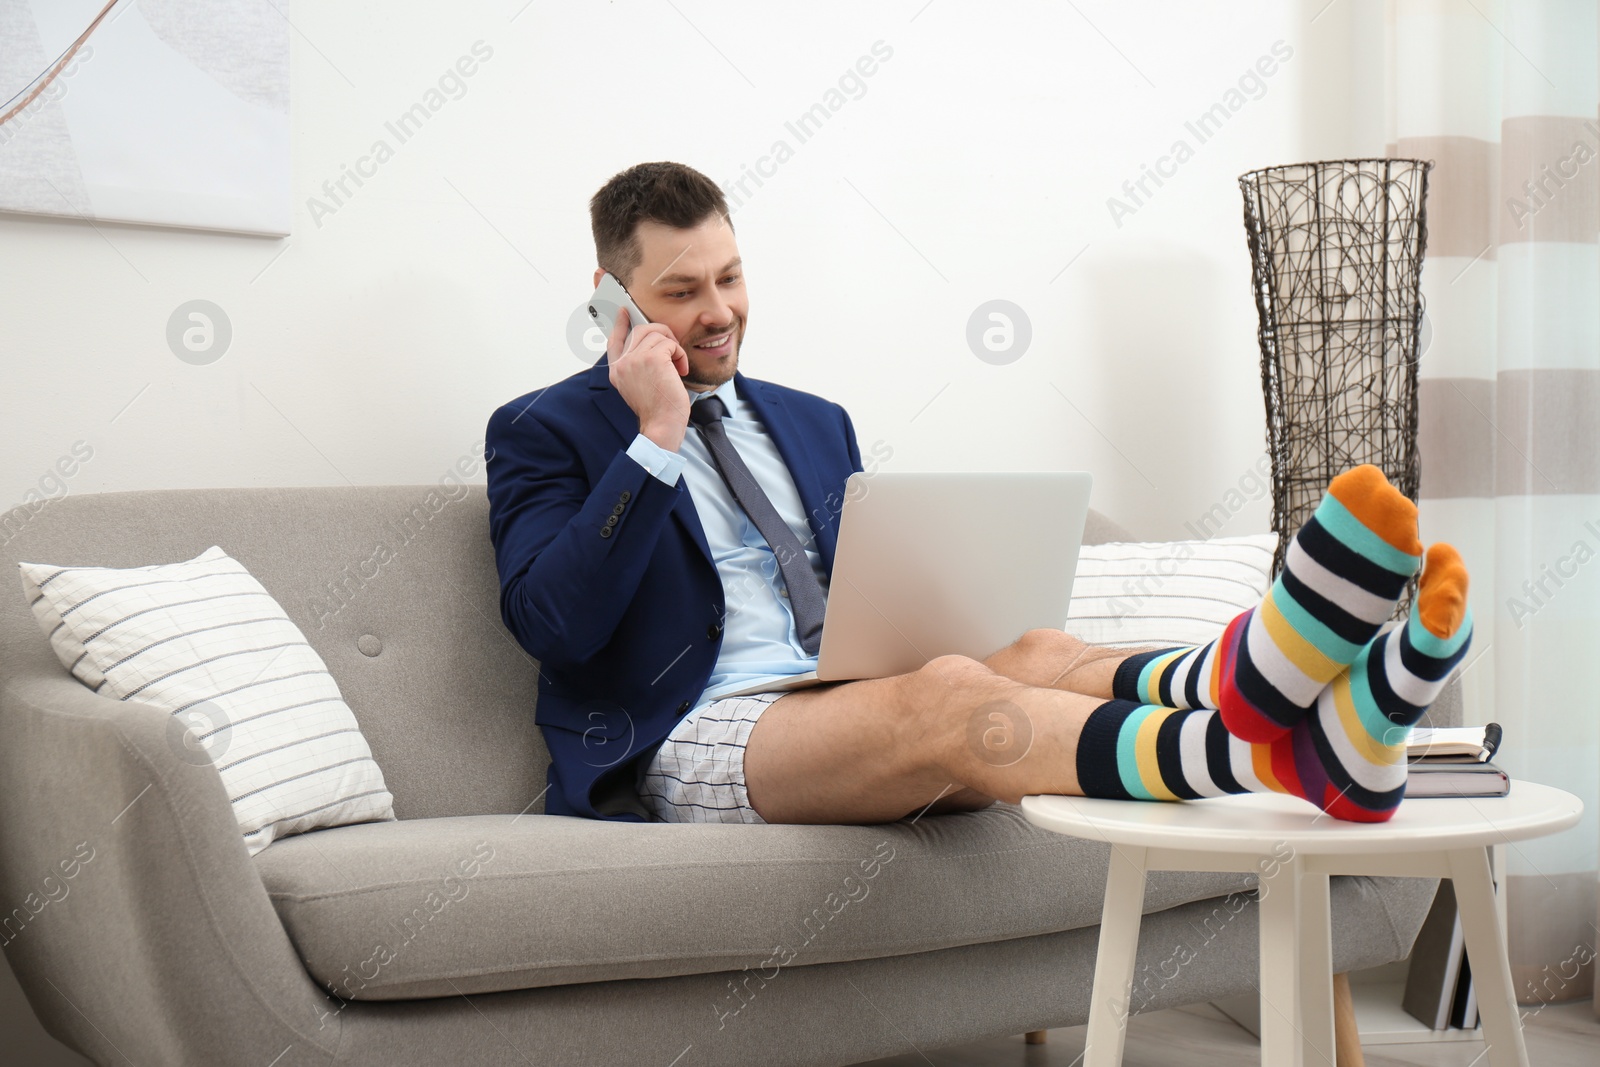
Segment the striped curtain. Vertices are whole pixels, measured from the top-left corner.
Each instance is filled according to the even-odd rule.
[[[1464,674],[1467,723],[1501,722],[1506,729],[1501,763],[1514,777],[1561,787],[1585,801],[1586,818],[1571,832],[1505,849],[1511,961],[1521,1000],[1531,1004],[1592,996],[1597,932],[1596,870],[1600,843],[1600,495],[1600,105],[1600,44],[1594,0],[1389,0],[1382,35],[1387,64],[1388,154],[1437,161],[1429,182],[1427,257],[1421,283],[1427,312],[1420,372],[1421,515],[1424,540],[1449,540],[1461,548],[1472,573],[1472,606],[1478,629]]]

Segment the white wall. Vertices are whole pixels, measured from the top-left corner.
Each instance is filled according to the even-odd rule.
[[[758,5],[706,0],[566,4],[389,2],[379,5],[295,3],[293,16],[294,236],[280,240],[16,217],[0,217],[0,508],[19,503],[80,439],[94,452],[65,483],[71,493],[155,487],[431,482],[478,441],[494,406],[582,367],[565,334],[594,269],[586,200],[613,172],[640,160],[679,159],[729,182],[784,138],[795,151],[734,213],[753,301],[743,370],[838,399],[851,411],[864,447],[880,439],[894,449],[888,469],[1087,469],[1096,476],[1095,503],[1145,537],[1174,537],[1234,487],[1262,453],[1264,424],[1238,173],[1304,157],[1301,111],[1326,99],[1302,87],[1311,58],[1340,46],[1334,14],[1310,21],[1322,4],[909,1]],[[209,366],[180,362],[165,340],[169,315],[196,297],[219,304],[232,324],[231,347]],[[983,363],[966,343],[968,316],[996,297],[1022,306],[1032,323],[1031,347],[1010,365]],[[404,145],[385,129],[479,41],[493,53]],[[807,143],[785,130],[879,42],[893,52]],[[1205,144],[1185,129],[1279,43],[1293,53]],[[1118,226],[1107,204],[1182,139],[1194,155]],[[395,154],[330,214],[307,203],[382,138]],[[1267,529],[1267,502],[1235,497],[1227,534]]]

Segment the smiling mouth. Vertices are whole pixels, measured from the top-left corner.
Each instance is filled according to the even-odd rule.
[[[692,347],[701,350],[711,350],[724,347],[730,340],[734,331],[729,331],[703,342],[694,344]]]

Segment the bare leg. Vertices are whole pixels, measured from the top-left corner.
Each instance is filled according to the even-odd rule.
[[[982,662],[959,656],[940,657],[909,675],[831,685],[789,694],[770,705],[752,732],[745,753],[746,781],[753,807],[770,823],[867,823],[891,821],[923,811],[976,810],[999,798],[1014,802],[1029,793],[1079,793],[1075,764],[1078,733],[1087,715],[1110,697],[1110,676],[1126,652],[1089,649],[1060,631],[1036,630]],[[1069,685],[1096,690],[1090,694],[1070,691]]]
[[[1015,681],[1042,689],[1062,689],[1101,701],[1112,699],[1111,683],[1124,658],[1148,649],[1136,648],[1101,648],[1086,643],[1061,630],[1031,630],[984,661],[986,667]],[[943,814],[952,811],[978,811],[994,803],[994,799],[968,787],[957,787],[952,781],[952,791],[928,809],[928,814]],[[998,729],[991,725],[988,736],[994,737]]]
[[[1061,630],[1035,629],[1025,633],[1015,642],[985,659],[984,663],[997,672],[1030,686],[1059,689],[1107,700],[1112,699],[1112,681],[1117,668],[1129,656],[1150,649],[1130,648],[1108,648],[1089,645]]]
[[[1019,640],[982,661],[991,669],[1012,679],[1039,688],[1053,688],[1106,700],[1112,699],[1112,681],[1117,668],[1127,656],[1146,649],[1110,648],[1092,646],[1061,630],[1037,629],[1026,632]],[[952,791],[928,808],[928,814],[979,810],[993,803],[995,799],[968,787],[957,787],[952,783]]]
[[[984,660],[991,669],[1012,679],[1039,688],[1052,688],[1090,696],[1102,701],[1112,699],[1112,681],[1116,670],[1127,656],[1146,649],[1096,647],[1089,645],[1062,630],[1036,629],[1026,633],[1017,641]],[[993,803],[995,799],[968,787],[955,788],[952,782],[953,790],[928,809],[929,814],[979,810]]]

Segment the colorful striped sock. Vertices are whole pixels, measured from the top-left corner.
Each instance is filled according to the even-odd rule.
[[[1203,645],[1174,647],[1132,654],[1119,665],[1113,679],[1113,696],[1122,699],[1182,709],[1198,708],[1217,709],[1219,705],[1221,673],[1218,669],[1218,650],[1223,641],[1220,637]]]
[[[1178,709],[1113,698],[1091,712],[1081,731],[1075,760],[1082,794],[1116,799],[1179,800],[1249,792],[1276,792],[1303,797],[1339,820],[1380,822],[1390,818],[1405,792],[1405,739],[1468,648],[1472,626],[1466,603],[1466,572],[1458,554],[1447,544],[1430,548],[1421,591],[1406,624],[1386,630],[1362,648],[1354,663],[1321,692],[1315,704],[1317,712],[1271,743],[1249,743],[1234,735],[1217,709]]]
[[[1130,800],[1185,800],[1249,792],[1287,791],[1277,787],[1272,772],[1270,746],[1250,744],[1230,734],[1216,709],[1178,709],[1114,699],[1091,711],[1080,733],[1076,758],[1079,787],[1085,796]]]
[[[1388,820],[1402,799],[1407,778],[1406,745],[1411,729],[1438,695],[1469,648],[1473,626],[1467,602],[1467,571],[1457,551],[1446,543],[1430,546],[1418,594],[1406,623],[1387,630],[1365,647],[1354,663],[1319,695],[1314,712],[1285,739],[1293,755],[1274,756],[1283,765],[1280,777],[1299,781],[1296,791],[1340,819],[1375,822]]]
[[[1205,645],[1164,649],[1132,655],[1116,671],[1112,693],[1118,699],[1183,708],[1220,708],[1228,728],[1244,740],[1263,743],[1285,736],[1297,722],[1303,721],[1321,691],[1351,663],[1385,622],[1420,560],[1415,505],[1391,486],[1378,468],[1365,464],[1335,477],[1320,505],[1290,543],[1283,570],[1259,606],[1237,616],[1218,639]]]

